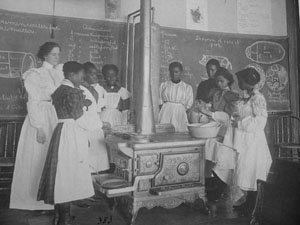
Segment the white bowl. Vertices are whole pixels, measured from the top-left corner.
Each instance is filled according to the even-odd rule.
[[[187,124],[189,132],[192,137],[201,138],[213,138],[217,137],[221,126],[221,124],[217,122],[210,122],[208,123],[199,123]]]

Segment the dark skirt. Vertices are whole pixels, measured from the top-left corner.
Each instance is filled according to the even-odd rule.
[[[37,200],[41,201],[42,200],[47,204],[55,204],[54,199],[55,182],[57,166],[58,158],[58,152],[61,134],[63,123],[59,123],[56,127],[53,133],[50,143],[45,163],[40,182],[39,187],[37,198]]]

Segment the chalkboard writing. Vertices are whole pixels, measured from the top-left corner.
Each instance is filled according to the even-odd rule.
[[[41,62],[35,56],[40,45],[47,41],[55,41],[62,47],[60,63],[72,60],[83,62],[90,61],[97,65],[100,69],[105,63],[113,63],[122,68],[121,60],[124,54],[126,36],[125,29],[125,24],[112,22],[60,17],[56,17],[56,26],[52,27],[52,17],[50,16],[12,12],[0,10],[0,30],[1,34],[0,41],[0,117],[7,117],[26,116],[26,98],[21,75],[23,73],[30,68],[40,66]],[[54,38],[50,39],[52,31]]]
[[[56,26],[52,27],[52,17],[50,16],[12,12],[0,10],[0,103],[0,117],[14,117],[26,115],[26,94],[21,76],[28,68],[37,67],[42,63],[35,56],[39,46],[45,42],[51,40],[59,43],[62,47],[61,58],[62,63],[71,60],[82,62],[90,61],[94,63],[101,69],[102,65],[108,63],[114,63],[122,69],[125,55],[126,26],[122,23],[60,17],[56,17]],[[170,28],[162,28],[161,35],[161,83],[169,78],[168,66],[170,62],[177,60],[184,64],[184,75],[183,80],[192,85],[195,93],[198,85],[202,80],[207,79],[205,65],[209,59],[214,58],[218,59],[222,65],[234,73],[245,67],[253,67],[258,70],[262,78],[259,86],[268,103],[268,111],[290,111],[289,88],[288,45],[287,38],[264,36],[241,35],[185,30]],[[50,38],[52,32],[55,38]],[[234,89],[237,89],[236,82]]]
[[[259,84],[260,91],[266,96],[268,111],[290,111],[289,88],[288,48],[288,42],[286,37],[278,37],[228,34],[220,33],[185,30],[170,28],[163,28],[161,34],[161,56],[162,60],[161,69],[161,83],[169,78],[168,66],[171,61],[179,61],[183,63],[184,69],[184,73],[183,80],[192,86],[195,94],[198,85],[201,81],[207,79],[206,64],[211,58],[219,59],[221,65],[234,73],[246,67],[252,67],[258,70],[261,76],[261,80]],[[238,90],[237,81],[232,88]]]

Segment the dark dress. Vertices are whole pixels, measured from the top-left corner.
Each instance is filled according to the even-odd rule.
[[[49,147],[47,156],[40,183],[38,194],[38,200],[44,200],[45,203],[52,204],[57,204],[80,199],[92,196],[94,194],[86,155],[88,151],[88,145],[87,130],[96,126],[92,121],[88,121],[88,117],[86,117],[83,108],[89,106],[91,102],[86,100],[82,90],[72,87],[71,81],[64,80],[62,85],[53,93],[52,97],[54,106],[56,110],[59,121],[54,131]]]

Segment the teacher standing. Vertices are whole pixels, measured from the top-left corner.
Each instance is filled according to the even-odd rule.
[[[46,204],[42,201],[37,201],[37,194],[42,171],[45,161],[51,137],[54,129],[57,123],[57,117],[56,112],[52,103],[51,95],[57,88],[60,84],[64,75],[53,67],[59,63],[60,46],[56,43],[52,42],[45,42],[39,49],[37,56],[43,62],[41,68],[33,68],[25,72],[22,76],[28,96],[27,109],[28,113],[23,124],[18,145],[10,199],[10,208],[30,210],[51,210],[54,206]]]

